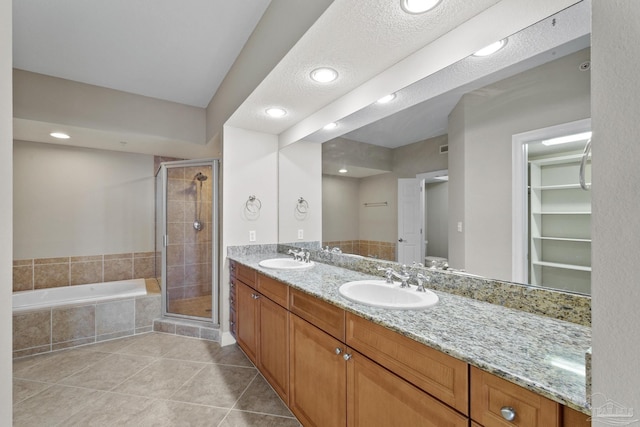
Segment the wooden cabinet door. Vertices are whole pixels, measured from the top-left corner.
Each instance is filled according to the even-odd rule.
[[[345,347],[342,343],[294,314],[290,314],[290,377],[289,406],[291,410],[305,427],[341,427],[346,426],[346,366],[343,356]]]
[[[347,410],[349,427],[367,427],[410,426],[433,427],[465,427],[469,425],[468,418],[459,413],[357,352],[349,348],[348,353],[352,356],[347,363]]]
[[[259,331],[258,316],[259,305],[257,296],[259,295],[256,291],[243,283],[238,281],[236,284],[236,293],[237,305],[236,320],[237,342],[254,364],[257,364],[257,355]]]
[[[258,367],[262,373],[277,393],[278,393],[285,403],[288,401],[289,379],[289,340],[288,331],[289,327],[288,316],[288,311],[262,295],[259,300],[260,304],[259,313],[259,320],[260,332],[258,358]]]
[[[506,427],[516,425],[520,427],[560,427],[560,405],[538,394],[475,367],[471,367],[471,416],[473,420],[486,427]],[[512,415],[514,419],[507,421],[506,415]],[[502,414],[503,410],[509,413]]]

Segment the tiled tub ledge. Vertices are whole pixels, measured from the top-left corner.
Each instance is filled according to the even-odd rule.
[[[161,316],[161,296],[155,279],[147,280],[147,295],[121,298],[116,297],[107,300],[65,305],[17,312],[13,314],[13,358],[53,351],[131,335],[153,331],[153,321]]]

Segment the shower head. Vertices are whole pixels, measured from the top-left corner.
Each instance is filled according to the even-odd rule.
[[[208,178],[208,177],[200,172],[199,172],[195,175],[194,179],[199,181],[202,182],[207,180]]]

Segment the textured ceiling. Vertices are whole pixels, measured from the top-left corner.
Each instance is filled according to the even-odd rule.
[[[271,0],[190,0],[186,1],[174,0],[59,0],[21,0],[13,2],[13,64],[15,68],[123,91],[200,107],[206,107],[267,7]]]
[[[544,20],[510,37],[505,48],[493,56],[481,58],[469,57],[400,91],[391,103],[383,105],[374,104],[340,121],[339,127],[331,131],[320,130],[304,139],[309,141],[324,142],[340,135],[348,139],[386,147],[394,148],[447,133],[448,115],[464,93],[477,89],[590,46],[590,4],[582,2]]]
[[[499,1],[497,0],[446,0],[428,13],[413,16],[402,11],[399,1],[379,0],[336,0],[247,99],[227,123],[233,126],[275,134],[279,134],[329,103],[345,94],[416,51]],[[319,84],[309,80],[309,73],[319,66],[331,66],[339,72],[339,78],[330,84]],[[265,108],[275,105],[281,106],[288,110],[287,116],[277,121],[265,115]]]

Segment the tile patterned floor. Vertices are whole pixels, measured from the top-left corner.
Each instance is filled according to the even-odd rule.
[[[17,359],[13,362],[13,400],[14,426],[206,426],[229,427],[259,426],[272,427],[301,427],[298,422],[256,369],[237,346],[220,347],[217,343],[161,333],[148,333],[57,352]]]

